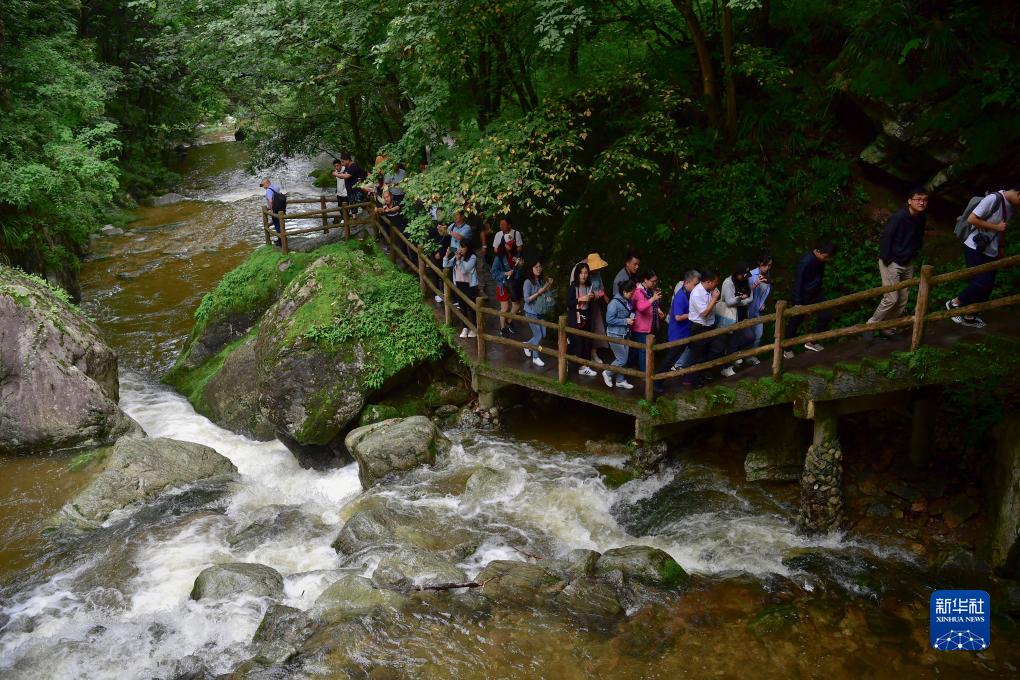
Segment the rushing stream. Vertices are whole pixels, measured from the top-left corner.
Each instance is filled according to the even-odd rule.
[[[362,493],[355,464],[327,471],[304,470],[281,443],[258,443],[222,429],[196,413],[187,401],[158,382],[190,330],[192,312],[203,294],[259,242],[256,180],[242,171],[234,145],[220,144],[193,149],[184,169],[193,199],[167,208],[146,208],[125,235],[105,240],[83,269],[84,309],[95,318],[121,357],[121,406],[148,434],[208,444],[233,462],[241,475],[223,494],[200,485],[163,496],[139,511],[116,513],[93,537],[51,544],[35,537],[46,515],[58,508],[80,482],[65,470],[67,458],[0,460],[0,519],[4,519],[0,596],[0,678],[172,678],[203,666],[211,673],[226,673],[253,655],[251,640],[269,603],[257,598],[195,602],[189,596],[195,577],[204,567],[224,561],[259,562],[285,575],[285,604],[306,611],[342,568],[370,576],[378,560],[345,561],[330,545],[356,503],[378,502],[400,511],[465,523],[481,537],[477,549],[458,564],[472,578],[491,559],[557,558],[578,547],[599,550],[638,543],[661,547],[696,577],[688,594],[636,611],[614,630],[584,629],[543,611],[510,611],[474,616],[469,593],[444,593],[410,610],[382,612],[363,625],[342,670],[322,670],[322,677],[363,675],[382,666],[395,673],[370,677],[906,677],[998,675],[1010,670],[1006,650],[945,660],[927,648],[927,597],[934,582],[898,544],[804,537],[795,531],[796,501],[789,487],[746,484],[710,456],[685,459],[653,477],[608,489],[596,466],[624,461],[580,455],[577,428],[596,439],[607,426],[590,415],[560,411],[556,429],[509,416],[509,433],[450,430],[454,449],[436,465]],[[501,483],[466,492],[466,479],[483,466],[499,472]],[[309,164],[291,163],[286,180],[300,193]],[[754,630],[747,623],[768,608],[777,623]],[[564,419],[576,425],[572,434],[560,436]]]

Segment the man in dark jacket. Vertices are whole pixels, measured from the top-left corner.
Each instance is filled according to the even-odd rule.
[[[823,301],[823,280],[826,262],[835,254],[835,246],[829,242],[820,242],[800,259],[797,266],[792,298],[795,306],[814,304]],[[825,332],[831,321],[831,314],[827,309],[810,316],[815,316],[815,332]],[[799,315],[789,318],[787,337],[792,338],[797,336],[800,325],[806,316]],[[804,348],[811,351],[821,351],[825,348],[817,342],[806,342]],[[793,352],[788,350],[783,355],[792,359]]]
[[[912,278],[914,274],[914,261],[922,246],[929,195],[925,188],[916,188],[910,192],[906,205],[890,217],[885,226],[880,242],[880,256],[878,264],[882,286],[888,286]],[[908,302],[910,289],[904,288],[897,291],[887,293],[883,296],[868,323],[875,323],[901,316]],[[888,338],[896,333],[892,329],[888,329],[873,337]]]
[[[350,153],[345,152],[340,155],[340,162],[344,169],[335,176],[344,180],[348,200],[352,203],[357,203],[364,200],[363,192],[358,185],[366,179],[366,173],[353,159]]]

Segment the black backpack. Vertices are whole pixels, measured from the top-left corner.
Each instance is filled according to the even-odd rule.
[[[988,194],[982,196],[975,196],[970,199],[963,213],[957,218],[954,233],[960,241],[966,241],[972,232],[978,229],[969,223],[968,219],[974,212],[979,203],[986,198]],[[992,210],[987,216],[978,216],[982,219],[987,220],[993,215],[1000,214],[1004,207],[1003,195],[997,191],[993,194],[997,197]]]
[[[281,191],[274,190],[272,196],[272,202],[271,211],[274,213],[286,212],[287,202],[287,195]]]

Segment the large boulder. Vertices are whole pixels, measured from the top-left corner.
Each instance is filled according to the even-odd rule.
[[[152,498],[165,490],[201,480],[234,474],[238,471],[231,462],[211,448],[200,444],[160,438],[155,439],[124,437],[116,443],[105,458],[103,470],[62,508],[56,518],[56,524],[85,529],[99,527],[115,510]]]
[[[244,341],[225,358],[219,371],[205,383],[202,395],[205,407],[202,413],[219,425],[234,432],[262,441],[268,441],[274,439],[274,428],[258,409],[258,398],[252,387],[255,383],[257,372],[255,349],[255,336]]]
[[[227,563],[208,567],[201,572],[196,579],[190,596],[192,600],[211,599],[223,599],[242,594],[258,597],[279,598],[283,596],[283,579],[280,573],[265,565],[254,563]]]
[[[398,607],[406,601],[405,597],[398,592],[375,587],[370,579],[351,574],[345,574],[327,588],[316,600],[317,615],[322,619],[335,621],[362,614],[377,607]]]
[[[345,446],[359,464],[359,478],[364,489],[370,488],[381,478],[396,472],[405,472],[423,465],[434,465],[438,453],[446,454],[451,446],[451,441],[441,433],[432,421],[422,415],[406,418],[394,418],[354,429],[345,437]]]
[[[387,550],[372,576],[372,581],[377,587],[388,588],[406,588],[412,586],[434,585],[454,583],[462,583],[468,580],[465,572],[448,561],[429,551],[411,547],[400,547],[394,550]]]
[[[681,589],[686,587],[689,581],[688,575],[678,563],[667,553],[655,547],[634,545],[609,550],[602,554],[595,566],[596,576],[607,576],[612,572],[621,572],[625,580],[632,580],[643,585],[665,589]]]
[[[118,374],[116,354],[102,341],[95,325],[61,297],[60,293],[40,280],[0,265],[0,454],[18,454],[70,448],[93,448],[111,443],[123,434],[139,430],[138,426],[118,408]]]
[[[513,605],[531,607],[546,607],[567,585],[565,581],[552,572],[538,565],[514,561],[498,560],[488,563],[475,579],[481,586],[481,594],[487,599],[499,605]]]

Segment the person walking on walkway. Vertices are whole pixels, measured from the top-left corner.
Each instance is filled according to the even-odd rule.
[[[972,228],[964,243],[964,254],[967,267],[973,267],[993,261],[1003,256],[1007,224],[1020,204],[1020,184],[1012,188],[991,193],[977,205],[967,219]],[[965,289],[956,297],[945,303],[948,310],[989,300],[995,282],[996,272],[990,271],[971,277]],[[976,328],[983,328],[986,324],[977,314],[951,317],[954,322]]]
[[[735,266],[732,274],[723,281],[720,297],[715,309],[717,327],[725,327],[733,325],[746,318],[747,307],[751,304],[751,290],[748,281],[750,273],[747,266],[744,262],[738,262]],[[732,332],[726,337],[724,353],[730,354],[748,348],[753,341],[753,336],[749,328]],[[743,361],[739,360],[722,370],[722,375],[729,378],[735,374],[735,367]]]
[[[764,313],[766,302],[771,292],[771,271],[773,264],[773,256],[769,253],[764,253],[758,257],[758,267],[752,269],[748,280],[751,290],[751,301],[747,309],[747,318],[753,318],[760,317]],[[753,339],[751,346],[755,348],[760,346],[764,331],[764,324],[759,324],[751,328]],[[747,363],[753,366],[760,364],[760,360],[753,356],[747,359]]]
[[[341,164],[344,170],[336,176],[345,181],[346,194],[350,202],[358,203],[363,201],[363,191],[358,185],[365,180],[367,176],[365,172],[353,159],[350,153],[346,152],[340,154]]]
[[[709,270],[702,272],[701,281],[691,290],[688,319],[691,323],[691,336],[696,337],[717,327],[715,310],[721,295],[718,287],[718,275]],[[691,365],[696,365],[722,356],[723,340],[720,335],[709,339],[692,341],[691,346]],[[686,387],[696,387],[702,380],[701,371],[686,375],[682,384]]]
[[[490,274],[496,286],[496,298],[500,305],[501,312],[519,314],[521,310],[521,304],[523,281],[523,238],[520,232],[513,228],[511,218],[502,216],[499,221],[499,229],[493,238],[493,261]],[[516,332],[512,320],[505,316],[499,316],[500,334],[504,337],[510,337]]]
[[[619,291],[619,286],[625,281],[629,280],[637,284],[638,282],[638,272],[640,265],[640,257],[635,251],[628,251],[625,260],[624,265],[619,271],[613,280],[612,291]]]
[[[835,253],[835,246],[830,242],[824,241],[819,243],[798,261],[792,298],[794,305],[799,306],[815,304],[823,301],[823,282],[826,263]],[[815,332],[825,332],[831,322],[831,312],[827,309],[812,315],[815,319]],[[805,314],[789,318],[787,338],[796,337],[801,324],[805,318]],[[810,351],[821,351],[825,348],[817,342],[806,342],[803,347]],[[786,358],[793,358],[793,350],[788,350],[783,353]]]
[[[689,317],[689,302],[691,293],[701,280],[701,274],[696,270],[688,270],[677,287],[669,310],[667,341],[672,342],[691,336],[691,323]],[[691,343],[672,348],[667,351],[660,366],[662,372],[679,370],[690,365],[691,351]],[[654,386],[657,393],[664,391],[661,381]]]
[[[881,237],[878,265],[882,286],[889,286],[912,278],[914,274],[914,262],[922,246],[929,196],[925,188],[914,188],[908,196],[906,205],[893,214],[886,223]],[[902,289],[884,294],[877,307],[867,323],[871,324],[898,317],[902,315],[909,300],[909,288]],[[867,338],[889,339],[896,334],[891,328],[876,334],[869,332]]]
[[[605,307],[613,291],[607,291],[600,272],[609,266],[599,252],[591,252],[584,261],[589,267],[592,285],[592,293],[595,299],[589,305],[591,332],[603,337],[606,333]],[[597,351],[602,348],[608,348],[608,343],[604,340],[593,340],[591,344],[590,358],[594,361],[602,362]]]
[[[658,278],[655,272],[649,269],[644,271],[640,277],[641,281],[632,300],[635,310],[636,317],[631,329],[631,338],[636,342],[644,344],[649,333],[654,335],[658,320],[658,303],[661,299],[662,295],[658,288]],[[635,362],[639,370],[645,371],[646,349],[636,349],[635,354]]]
[[[553,279],[543,277],[543,262],[542,258],[537,258],[532,264],[529,275],[525,281],[523,287],[524,310],[527,317],[531,319],[541,320],[552,311],[554,301],[550,292],[553,284]],[[545,328],[542,324],[528,323],[532,334],[527,343],[536,346],[540,346],[545,336]],[[529,357],[535,365],[541,367],[545,365],[540,355],[540,351],[524,348],[525,356]]]
[[[632,280],[626,280],[620,283],[617,293],[607,306],[606,319],[607,335],[615,358],[610,366],[620,368],[625,367],[629,354],[629,348],[621,344],[613,343],[612,339],[626,339],[635,320],[635,311],[631,301],[635,295],[636,285]],[[627,381],[625,376],[620,373],[607,369],[602,372],[603,379],[606,385],[611,388],[615,386],[624,389],[633,389],[633,385]]]
[[[336,194],[338,207],[348,203],[347,185],[343,176],[344,170],[341,160],[334,158],[333,165],[333,170],[332,174],[336,179]]]
[[[472,251],[471,241],[465,238],[457,246],[455,251],[451,250],[452,254],[447,257],[444,266],[452,269],[454,283],[457,289],[464,293],[468,300],[475,301],[478,289],[477,264],[477,257]],[[461,295],[456,295],[456,303],[462,314],[467,318],[471,318],[471,308]],[[476,337],[476,332],[472,330],[465,324],[460,334],[461,338],[471,338]]]
[[[570,327],[580,330],[591,332],[591,317],[590,310],[596,298],[593,291],[588,263],[581,263],[575,268],[568,294],[568,313],[567,320]],[[575,335],[568,335],[571,354],[585,359],[589,358],[591,351],[591,339]],[[585,365],[581,365],[578,371],[579,375],[591,377],[597,375],[596,371]]]
[[[280,224],[278,214],[284,210],[281,200],[282,196],[282,189],[278,184],[272,183],[268,178],[264,178],[259,185],[265,190],[266,206],[271,215],[272,223],[275,231],[279,236],[280,230]],[[281,241],[278,235],[274,243],[275,246],[281,246]]]

